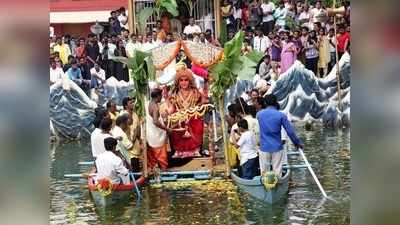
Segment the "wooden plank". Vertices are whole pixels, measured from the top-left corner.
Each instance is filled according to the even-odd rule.
[[[198,171],[202,170],[202,171],[206,170],[210,170],[210,172],[213,168],[212,161],[211,157],[204,157],[200,158],[195,158],[191,161],[185,165],[178,167],[169,168],[168,171]]]

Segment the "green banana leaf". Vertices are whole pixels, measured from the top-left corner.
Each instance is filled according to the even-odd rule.
[[[176,0],[161,0],[159,3],[159,8],[163,8],[173,16],[175,17],[179,15],[178,6]]]
[[[252,61],[256,63],[258,63],[264,56],[264,54],[260,52],[254,50],[245,55],[248,58]]]
[[[143,96],[146,96],[148,89],[148,80],[155,80],[155,70],[154,65],[152,62],[151,55],[148,53],[136,50],[135,49],[133,57],[128,58],[124,57],[117,57],[113,60],[119,62],[126,64],[131,71],[131,79],[134,83],[134,89],[130,96],[135,98],[136,100],[135,106],[135,110],[139,117],[143,118],[145,114],[144,101]]]
[[[210,88],[212,94],[214,98],[219,99],[223,97],[226,90],[232,86],[236,82],[238,75],[242,68],[243,62],[240,57],[242,44],[244,39],[244,34],[242,30],[235,35],[233,39],[225,43],[224,50],[224,56],[225,56],[224,60],[211,67],[210,71],[213,77],[213,82]]]
[[[256,63],[246,56],[241,56],[240,58],[243,63],[242,67],[238,74],[238,79],[243,80],[249,80],[251,81],[255,75],[257,63]]]
[[[137,16],[138,25],[139,27],[140,33],[144,33],[146,27],[146,23],[148,19],[154,12],[155,11],[154,8],[148,7],[150,8],[144,8],[141,10],[140,11]]]

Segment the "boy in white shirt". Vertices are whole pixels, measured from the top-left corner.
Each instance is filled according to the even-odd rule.
[[[251,180],[256,175],[258,155],[257,152],[257,147],[256,138],[254,133],[248,129],[248,123],[244,118],[238,122],[239,131],[234,131],[240,133],[241,135],[239,139],[235,144],[236,147],[240,148],[240,164],[242,172],[242,178]]]
[[[116,139],[112,137],[107,137],[109,138],[104,139],[104,144],[106,151],[100,154],[97,158],[95,162],[97,170],[96,180],[107,178],[111,179],[113,184],[129,184],[129,170],[125,167],[121,158],[116,155],[116,147],[118,143]]]
[[[97,62],[95,62],[94,65],[94,67],[90,69],[91,79],[91,84],[92,88],[102,88],[106,81],[105,71],[102,69],[101,68]]]
[[[63,69],[59,67],[57,67],[57,64],[54,59],[51,59],[50,70],[50,85],[51,85],[55,83],[59,80],[62,80],[64,75]]]

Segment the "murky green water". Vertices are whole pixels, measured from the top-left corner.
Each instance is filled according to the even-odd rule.
[[[177,224],[181,225],[192,224],[332,224],[342,225],[350,224],[350,191],[351,183],[349,150],[350,148],[350,132],[341,130],[333,131],[318,127],[311,131],[306,131],[301,127],[296,127],[300,137],[306,144],[305,153],[313,167],[328,195],[337,201],[323,200],[319,189],[306,169],[298,169],[293,171],[287,199],[276,205],[269,206],[251,198],[239,190],[228,180],[198,181],[194,182],[172,183],[161,186],[155,185],[142,188],[143,199],[137,203],[134,193],[130,202],[105,210],[96,209],[86,187],[86,180],[78,178],[64,178],[64,174],[87,172],[88,166],[78,165],[79,161],[91,161],[90,148],[88,142],[75,142],[56,145],[51,145],[50,160],[50,224]],[[294,163],[302,161],[296,156],[289,161]]]

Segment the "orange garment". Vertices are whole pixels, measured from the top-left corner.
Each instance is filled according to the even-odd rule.
[[[147,165],[149,170],[152,170],[158,164],[161,169],[162,170],[166,170],[168,166],[167,146],[167,144],[165,144],[161,147],[157,148],[153,148],[148,145],[147,146],[147,154],[148,160]]]
[[[164,30],[162,28],[157,34],[157,39],[163,42],[166,40],[166,34]]]

